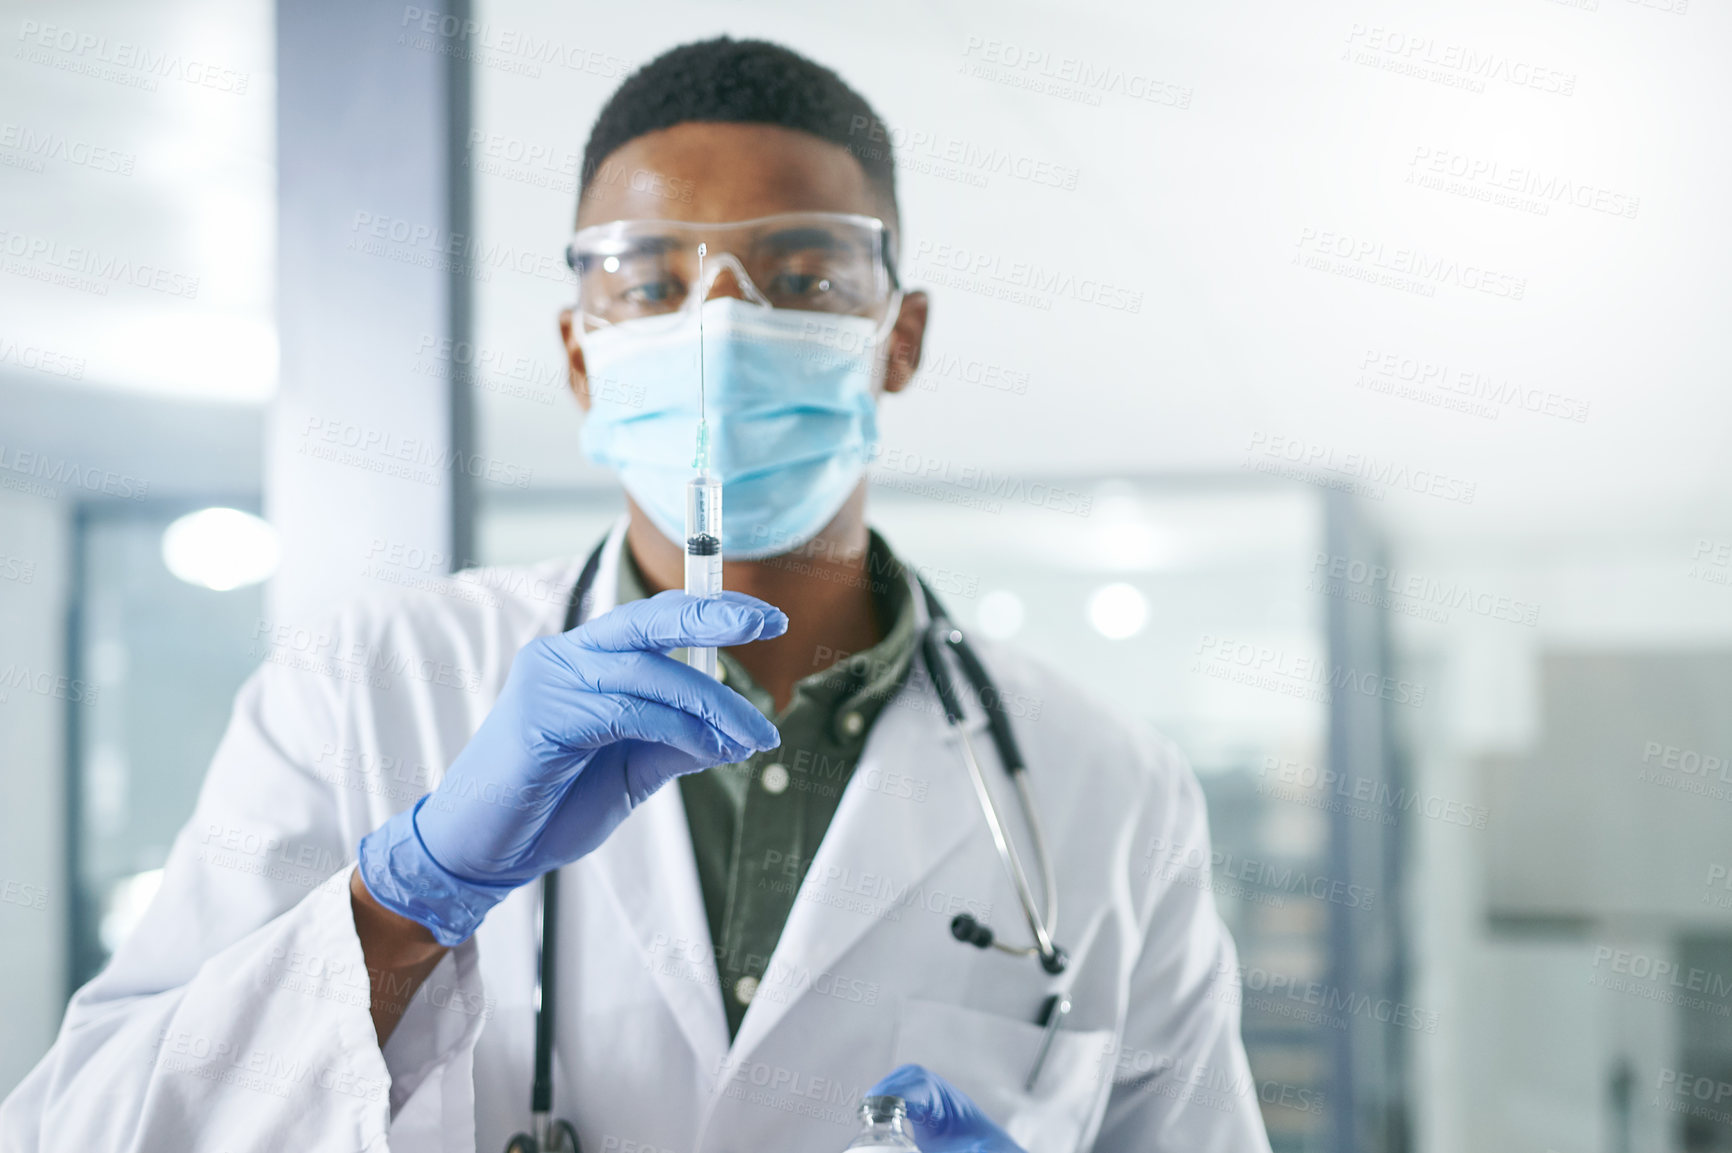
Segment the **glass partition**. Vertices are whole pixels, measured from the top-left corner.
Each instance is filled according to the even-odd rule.
[[[163,531],[176,517],[202,505],[177,503],[86,507],[78,517],[74,539],[78,560],[73,611],[73,677],[96,688],[90,700],[71,711],[69,844],[73,895],[71,981],[74,987],[93,976],[130,930],[153,894],[173,838],[192,813],[197,793],[229,717],[237,690],[262,657],[254,640],[262,616],[263,584],[222,591],[191,585],[169,573],[162,556]]]

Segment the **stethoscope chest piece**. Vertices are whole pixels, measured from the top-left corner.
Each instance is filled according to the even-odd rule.
[[[539,1136],[523,1133],[516,1134],[507,1143],[504,1153],[580,1153],[578,1138],[574,1128],[565,1120],[551,1120],[545,1117],[538,1117],[535,1126]]]

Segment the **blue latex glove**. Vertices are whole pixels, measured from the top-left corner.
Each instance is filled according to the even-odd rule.
[[[362,839],[359,855],[361,877],[378,903],[429,928],[440,943],[450,947],[468,938],[490,909],[518,886],[595,850],[631,811],[674,776],[737,761],[781,743],[776,727],[744,697],[718,681],[664,654],[673,648],[732,646],[783,634],[787,616],[761,600],[733,592],[706,599],[670,591],[617,608],[567,633],[538,638],[520,649],[496,704],[433,792]]]
[[[923,1153],[1025,1153],[1022,1149],[967,1096],[940,1077],[919,1065],[907,1064],[896,1069],[871,1088],[866,1095],[894,1095],[904,1099],[915,1142]]]

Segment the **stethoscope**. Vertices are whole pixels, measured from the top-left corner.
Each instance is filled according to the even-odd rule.
[[[922,659],[951,730],[959,737],[960,749],[1000,861],[1011,882],[1034,941],[1025,947],[998,941],[992,929],[971,914],[959,914],[951,921],[954,938],[982,949],[993,948],[1012,955],[1035,957],[1047,974],[1060,975],[1068,966],[1068,955],[1054,940],[1058,922],[1057,880],[1027,780],[1027,768],[1010,725],[1002,696],[962,632],[951,623],[932,590],[915,574],[909,578],[922,594],[929,619],[920,641]],[[535,1057],[531,1096],[532,1132],[513,1135],[505,1153],[580,1153],[574,1126],[552,1116],[552,1064],[554,1023],[556,1012],[558,869],[542,875],[537,931]],[[981,706],[999,760],[1012,781],[1030,837],[1045,896],[1044,910],[1038,907],[1020,856],[1008,835],[997,801],[989,787],[966,726],[963,706],[944,651],[949,650]],[[593,600],[593,587],[606,541],[591,552],[570,595],[562,628],[568,632],[587,619]],[[1068,999],[1055,994],[1044,1013],[1050,1027],[1029,1081],[1032,1086],[1057,1024],[1069,1009]]]

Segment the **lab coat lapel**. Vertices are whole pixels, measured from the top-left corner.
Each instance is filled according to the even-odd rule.
[[[866,933],[887,916],[933,918],[934,940],[949,936],[941,914],[930,912],[922,882],[970,832],[978,832],[980,823],[959,751],[918,659],[899,693],[882,711],[812,863],[770,962],[772,971],[791,975],[788,997],[755,999],[745,1016],[729,1061],[742,1061],[812,989],[812,982],[826,973]],[[900,778],[925,784],[923,801],[902,794],[886,782]]]
[[[719,994],[713,951],[685,812],[679,789],[670,785],[660,790],[621,824],[593,857],[640,951],[639,962],[666,1002],[698,1058],[701,1070],[720,1069],[729,1045],[727,1021]]]
[[[718,1069],[725,1058],[729,1042],[727,1020],[718,993],[714,956],[687,820],[679,788],[670,784],[657,792],[626,819],[590,858],[597,874],[612,893],[638,947],[642,966],[666,1001],[705,1070]],[[608,538],[598,567],[591,616],[597,616],[615,606],[626,521],[622,518]]]

